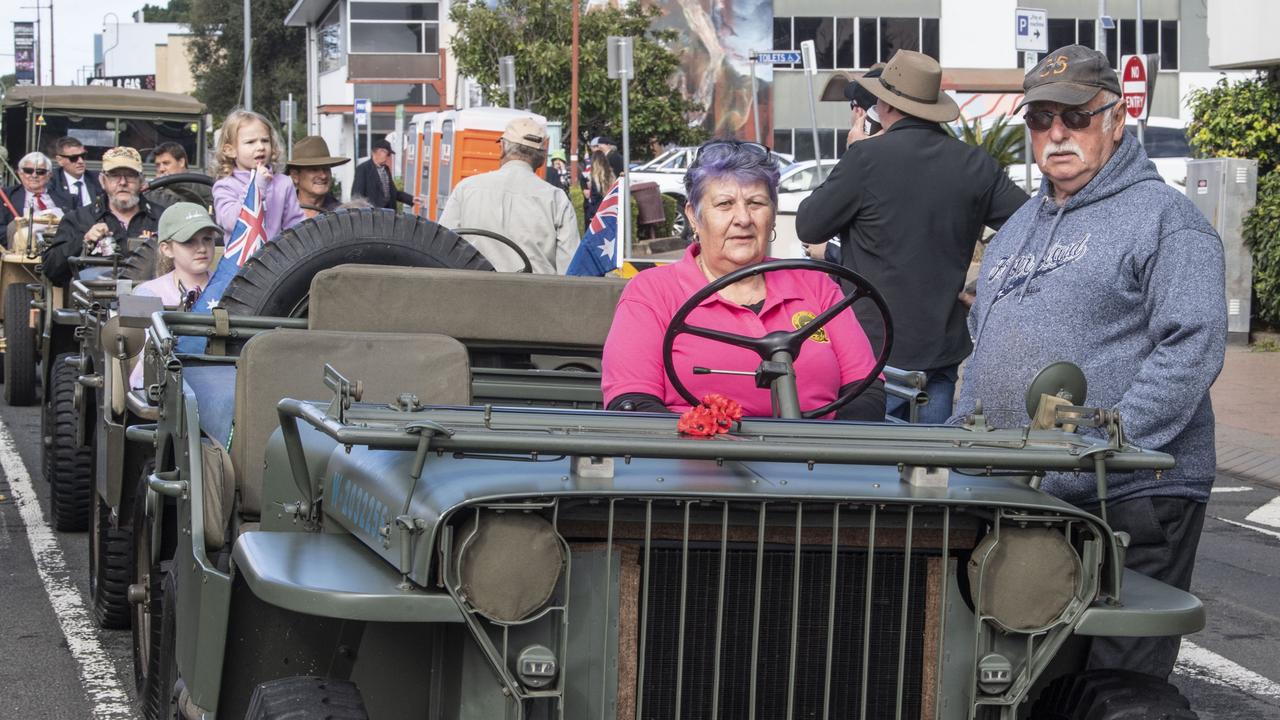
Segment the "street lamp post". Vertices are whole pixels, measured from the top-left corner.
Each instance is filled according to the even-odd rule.
[[[118,45],[119,39],[119,20],[117,15],[113,12],[106,12],[103,18],[103,35],[105,36],[107,28],[107,17],[113,18],[115,32],[112,44],[110,47],[103,50],[102,69],[103,76],[107,76],[107,53],[114,49]]]

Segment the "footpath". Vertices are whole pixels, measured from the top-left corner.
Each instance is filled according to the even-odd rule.
[[[1260,352],[1241,346],[1228,346],[1223,369],[1211,390],[1213,406],[1216,418],[1216,440],[1218,469],[1220,473],[1263,483],[1280,488],[1280,351]]]

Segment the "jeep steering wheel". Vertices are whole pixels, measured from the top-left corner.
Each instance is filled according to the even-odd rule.
[[[768,261],[734,271],[712,281],[697,291],[680,307],[672,318],[665,334],[663,344],[663,362],[666,373],[674,388],[686,402],[696,405],[700,402],[681,381],[674,367],[673,350],[675,339],[684,333],[755,351],[763,361],[784,362],[788,375],[773,381],[774,404],[783,417],[817,418],[830,413],[851,401],[867,389],[879,376],[888,361],[893,339],[892,321],[887,305],[878,290],[859,274],[843,266],[823,261],[790,259]],[[839,301],[825,310],[804,326],[791,332],[774,331],[757,338],[691,325],[687,321],[688,316],[703,300],[743,279],[778,270],[799,270],[825,273],[847,281],[854,287]],[[873,368],[864,379],[829,403],[813,410],[798,411],[798,397],[795,393],[793,362],[799,355],[805,341],[858,300],[867,297],[875,304],[884,323],[884,343]],[[779,397],[779,393],[791,394],[791,398]]]
[[[509,238],[495,232],[483,229],[473,228],[460,228],[452,230],[452,232],[463,237],[469,235],[486,237],[495,240],[513,250],[523,263],[523,268],[518,272],[523,273],[532,273],[533,269],[529,257],[522,248]]]

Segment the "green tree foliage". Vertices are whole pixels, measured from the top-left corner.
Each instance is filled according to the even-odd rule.
[[[142,7],[143,18],[147,22],[165,22],[186,23],[190,22],[191,0],[170,0],[166,6],[147,4]]]
[[[1190,143],[1199,155],[1207,157],[1236,157],[1257,159],[1259,178],[1256,204],[1245,220],[1243,230],[1244,241],[1250,247],[1253,260],[1254,313],[1256,317],[1273,326],[1280,326],[1280,72],[1272,72],[1232,83],[1224,79],[1211,88],[1193,91],[1190,96],[1193,118],[1189,130]]]
[[[1010,117],[1002,115],[988,127],[984,128],[978,119],[971,123],[962,117],[958,128],[949,125],[945,126],[953,136],[968,144],[984,148],[1004,169],[1012,164],[1023,162],[1024,130],[1023,125],[1009,126]]]
[[[197,84],[195,96],[205,103],[218,125],[230,110],[240,106],[243,93],[243,3],[239,0],[203,0],[190,6],[190,23],[193,36],[191,68]],[[306,93],[305,34],[304,29],[284,26],[284,19],[295,0],[254,0],[252,7],[253,106],[255,110],[269,117],[279,128],[279,104],[291,92],[297,98],[304,98]],[[171,8],[187,0],[172,0]]]
[[[679,57],[668,47],[677,37],[673,31],[654,31],[650,27],[661,11],[632,2],[621,8],[607,6],[582,12],[580,19],[579,124],[583,139],[593,134],[621,134],[620,82],[607,77],[606,37],[613,35],[636,37],[633,49],[635,77],[629,84],[629,114],[632,154],[643,157],[651,139],[663,143],[696,144],[706,138],[704,129],[690,126],[689,116],[703,108],[682,97],[671,81],[679,66]],[[459,28],[452,42],[452,56],[461,73],[474,78],[483,85],[486,101],[506,106],[506,94],[498,86],[498,58],[511,54],[516,60],[516,104],[569,125],[571,98],[571,0],[499,0],[491,7],[482,0],[455,3],[449,15]]]

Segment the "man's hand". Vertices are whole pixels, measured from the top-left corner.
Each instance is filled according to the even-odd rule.
[[[809,258],[815,260],[824,260],[827,243],[823,242],[824,243],[812,244],[808,244],[802,243],[802,248]]]
[[[99,222],[90,227],[83,237],[84,244],[87,246],[96,244],[102,237],[110,234],[110,229],[105,223]]]

